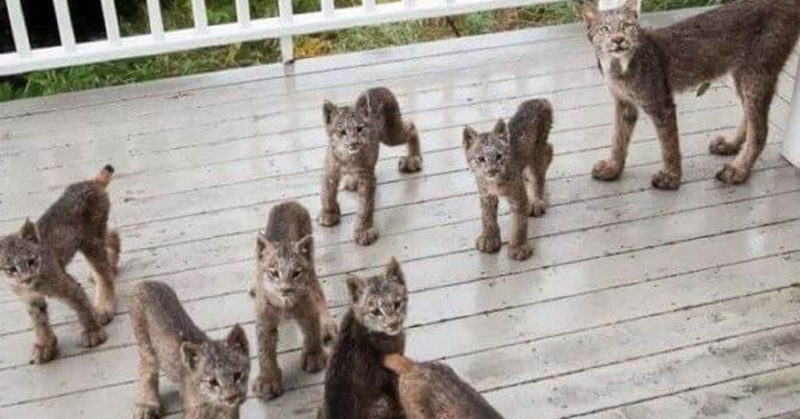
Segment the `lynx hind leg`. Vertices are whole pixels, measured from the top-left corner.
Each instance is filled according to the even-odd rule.
[[[712,140],[709,146],[711,154],[725,156],[734,155],[739,152],[743,143],[745,142],[747,134],[747,122],[746,118],[743,118],[734,137],[729,141],[723,136],[719,136]]]
[[[50,326],[47,303],[44,298],[39,297],[28,300],[28,312],[31,318],[36,337],[36,341],[33,347],[31,359],[31,363],[36,364],[43,364],[52,360],[58,356],[58,341]]]
[[[110,263],[115,279],[118,274],[119,268],[119,263],[121,251],[121,240],[119,234],[116,230],[112,230],[107,234],[106,241],[106,248],[108,257],[109,265]]]
[[[404,173],[414,173],[422,170],[422,161],[420,141],[418,130],[413,122],[404,120],[403,123],[402,137],[407,147],[407,155],[400,158],[399,163],[399,170]]]
[[[95,296],[95,308],[97,315],[98,321],[103,325],[110,323],[114,316],[116,303],[114,279],[116,270],[114,264],[116,257],[112,258],[113,250],[109,247],[114,243],[109,243],[108,238],[104,238],[86,242],[82,247],[81,250],[91,267],[96,289]]]
[[[156,354],[150,339],[146,316],[136,291],[130,296],[130,316],[135,338],[138,344],[138,352],[139,358],[136,402],[133,419],[160,419],[161,407],[159,396],[159,383],[158,378],[159,366]]]

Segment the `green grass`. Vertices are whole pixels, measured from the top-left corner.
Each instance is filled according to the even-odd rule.
[[[280,58],[279,45],[274,39],[150,57],[125,60],[30,73],[25,87],[16,89],[6,84],[0,84],[0,101],[131,83],[253,65],[277,62]],[[379,48],[456,37],[456,29],[459,35],[466,36],[516,29],[574,22],[577,18],[575,4],[567,2],[547,5],[478,13],[446,19],[442,18],[352,29],[297,37],[295,41],[295,55],[299,58]],[[170,29],[192,27],[191,0],[163,0],[165,28]],[[236,21],[235,7],[233,0],[207,0],[209,23],[214,24]],[[720,0],[644,0],[644,10],[653,11],[717,4]],[[142,1],[142,7],[131,22],[122,22],[121,27],[124,35],[148,33],[148,25]],[[277,15],[277,0],[251,1],[251,15],[255,18]],[[319,0],[294,0],[295,12],[300,13],[319,9]],[[338,7],[355,6],[361,0],[335,0]]]

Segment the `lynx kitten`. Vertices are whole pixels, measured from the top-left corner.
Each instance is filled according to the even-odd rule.
[[[499,120],[492,132],[480,134],[471,127],[466,127],[463,136],[463,142],[469,167],[474,174],[479,191],[482,214],[483,231],[476,244],[476,248],[481,252],[492,253],[499,251],[501,244],[500,230],[497,220],[499,196],[507,197],[511,208],[513,223],[509,252],[513,259],[524,260],[532,256],[532,248],[527,239],[528,216],[540,216],[546,212],[545,180],[547,170],[553,159],[553,147],[547,142],[552,124],[552,108],[549,102],[542,100],[531,100],[521,104],[507,126],[503,120]]]
[[[320,225],[328,227],[339,224],[340,212],[337,196],[340,179],[344,176],[346,189],[359,192],[359,207],[355,229],[355,242],[363,247],[371,244],[378,239],[378,231],[373,225],[376,186],[375,167],[378,160],[380,143],[390,146],[406,144],[408,153],[399,160],[399,171],[406,173],[421,171],[422,161],[418,132],[414,124],[403,119],[396,99],[393,93],[385,88],[373,88],[360,95],[355,105],[338,107],[327,100],[323,107],[323,114],[329,141],[324,164],[324,176],[321,195],[322,203],[322,211],[318,219]]]
[[[258,235],[257,244],[258,273],[253,291],[256,305],[256,320],[260,373],[253,386],[254,394],[269,400],[282,394],[282,373],[277,362],[278,327],[282,318],[296,319],[304,335],[303,369],[308,372],[316,372],[324,369],[327,363],[327,357],[322,343],[331,341],[337,333],[337,325],[329,313],[324,294],[316,275],[313,244],[311,219],[307,210],[298,203],[289,202],[272,207],[265,232]]]
[[[62,300],[77,312],[78,318],[83,328],[82,344],[87,347],[99,345],[107,339],[103,326],[113,320],[115,305],[114,281],[120,250],[120,240],[118,234],[107,229],[110,204],[106,188],[110,183],[114,170],[111,166],[105,166],[94,180],[72,184],[35,224],[27,220],[18,233],[0,238],[0,271],[7,279],[13,292],[26,302],[36,337],[31,362],[38,364],[47,362],[57,357],[58,349],[57,339],[49,323],[46,296]],[[82,253],[91,266],[96,287],[95,308],[77,281],[66,272],[66,268],[78,250]]]

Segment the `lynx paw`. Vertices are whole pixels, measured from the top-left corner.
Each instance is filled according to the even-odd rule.
[[[82,338],[81,343],[85,348],[93,347],[97,346],[103,343],[107,340],[107,335],[104,329],[100,327],[100,329],[89,331],[83,331],[81,338]]]
[[[622,173],[622,169],[620,165],[615,162],[609,159],[610,160],[601,160],[596,163],[593,168],[592,173],[593,178],[600,180],[606,181],[610,181],[618,179]]]
[[[147,405],[137,404],[134,411],[133,419],[157,419],[161,418],[160,409],[157,407]]]
[[[413,173],[418,172],[422,170],[422,156],[404,156],[399,159],[399,171],[403,173]]]
[[[709,149],[712,154],[725,156],[737,154],[740,150],[740,146],[727,142],[725,138],[720,136],[710,142]]]
[[[254,395],[265,400],[272,400],[282,395],[283,393],[281,374],[266,375],[262,374],[256,378],[252,388]]]
[[[531,204],[529,215],[533,217],[538,217],[543,215],[546,213],[547,205],[544,200],[533,200]]]
[[[46,363],[56,358],[58,354],[58,347],[57,340],[54,338],[52,341],[44,344],[38,343],[34,343],[30,363],[39,365]]]
[[[303,370],[307,372],[312,373],[318,372],[322,370],[326,367],[328,358],[324,351],[320,350],[321,351],[311,351],[303,353]]]
[[[322,212],[318,217],[318,222],[321,226],[330,227],[337,225],[340,221],[340,214],[337,212]]]
[[[344,185],[344,189],[352,192],[357,190],[358,186],[358,181],[357,177],[353,176],[346,176],[343,181]]]
[[[97,320],[101,325],[105,325],[109,324],[113,320],[115,315],[113,309],[101,308],[97,307],[96,310],[96,316]]]
[[[658,189],[663,190],[675,190],[679,189],[680,185],[681,179],[680,175],[672,174],[661,170],[652,177],[652,186]]]
[[[323,322],[322,331],[322,337],[323,343],[327,345],[334,341],[339,332],[339,328],[337,324],[334,319],[330,319]]]
[[[531,245],[526,243],[519,245],[513,245],[509,246],[509,253],[512,259],[519,261],[526,260],[531,257],[533,253],[533,249]]]
[[[501,247],[501,240],[499,235],[483,234],[478,238],[476,242],[476,247],[478,251],[485,253],[495,253],[499,251]]]
[[[364,229],[360,229],[355,232],[355,240],[358,245],[363,246],[368,246],[375,242],[378,238],[379,234],[376,228],[371,227]]]
[[[746,181],[749,177],[749,172],[738,168],[730,164],[726,164],[716,175],[717,179],[725,183],[730,184],[740,184]]]

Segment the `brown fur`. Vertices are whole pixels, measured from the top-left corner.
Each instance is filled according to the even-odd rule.
[[[391,353],[404,353],[405,336],[402,328],[406,313],[407,292],[403,275],[399,264],[392,258],[383,274],[368,278],[352,277],[348,278],[348,285],[353,303],[351,309],[342,321],[340,335],[336,342],[326,377],[324,401],[318,415],[319,419],[397,419],[404,418],[397,395],[397,378],[382,367],[383,357]]]
[[[500,196],[506,197],[510,205],[513,219],[509,253],[514,260],[525,260],[533,254],[532,246],[527,242],[528,216],[542,216],[546,210],[546,193],[545,188],[546,172],[553,159],[553,147],[547,142],[552,123],[552,107],[546,100],[532,100],[522,103],[508,125],[500,119],[492,132],[480,134],[469,126],[465,128],[463,141],[468,164],[475,177],[479,190],[482,214],[483,231],[475,246],[480,252],[491,253],[499,251],[501,244],[500,229],[497,222],[497,213]]]
[[[0,272],[10,283],[12,291],[27,303],[36,338],[31,361],[37,364],[48,362],[58,355],[57,339],[50,326],[46,296],[62,300],[75,311],[83,328],[82,343],[88,347],[99,345],[108,338],[102,326],[113,320],[115,305],[114,280],[116,275],[120,249],[120,240],[116,232],[108,231],[107,224],[110,206],[106,188],[114,171],[111,166],[105,166],[95,180],[76,183],[67,187],[64,193],[42,216],[35,225],[27,220],[18,233],[0,238]],[[66,272],[66,268],[78,250],[84,255],[92,268],[96,285],[95,308],[77,281]]]
[[[676,110],[673,93],[686,90],[729,73],[733,76],[744,110],[744,118],[734,139],[717,138],[709,145],[712,153],[724,155],[737,154],[736,158],[717,173],[717,179],[730,184],[738,184],[747,180],[756,161],[765,146],[768,132],[768,115],[779,74],[800,35],[800,0],[739,0],[665,28],[650,30],[639,27],[636,0],[629,0],[619,9],[600,12],[592,1],[583,7],[583,15],[602,70],[616,103],[616,125],[611,157],[595,164],[593,177],[603,180],[616,180],[624,169],[629,141],[638,117],[637,108],[643,109],[653,121],[661,144],[664,166],[652,179],[653,186],[660,189],[677,189],[680,185],[682,173]]]
[[[129,298],[131,323],[139,346],[139,378],[134,419],[156,419],[161,417],[161,404],[159,396],[159,371],[163,371],[169,379],[179,385],[185,419],[238,419],[240,405],[246,400],[249,371],[249,345],[243,329],[237,325],[233,327],[226,339],[219,341],[210,340],[194,323],[183,308],[175,292],[164,283],[144,281],[136,285]]]
[[[384,357],[384,366],[398,375],[398,393],[404,411],[408,419],[502,419],[501,415],[476,391],[458,377],[452,369],[442,363],[416,363],[398,354],[392,354]]]
[[[321,197],[322,201],[322,211],[318,218],[319,225],[329,227],[339,224],[340,210],[337,199],[338,188],[342,177],[345,176],[345,188],[352,191],[357,191],[359,196],[359,207],[355,229],[355,242],[365,247],[378,239],[378,232],[373,224],[376,184],[375,167],[378,160],[380,143],[390,146],[407,144],[408,154],[399,160],[399,171],[406,173],[416,172],[422,170],[422,159],[418,131],[412,122],[403,120],[395,95],[387,88],[373,88],[360,95],[355,106],[338,107],[327,100],[322,108],[329,142],[324,164],[324,174]]]
[[[316,275],[315,269],[311,219],[306,208],[295,202],[288,202],[272,207],[265,232],[258,237],[257,246],[258,274],[254,288],[260,373],[253,386],[253,391],[257,396],[267,399],[272,399],[282,394],[282,373],[277,362],[278,327],[282,319],[296,319],[304,335],[303,369],[308,372],[316,372],[324,369],[327,363],[327,356],[323,347],[323,342],[331,341],[336,335],[338,326],[329,313],[324,293]]]

